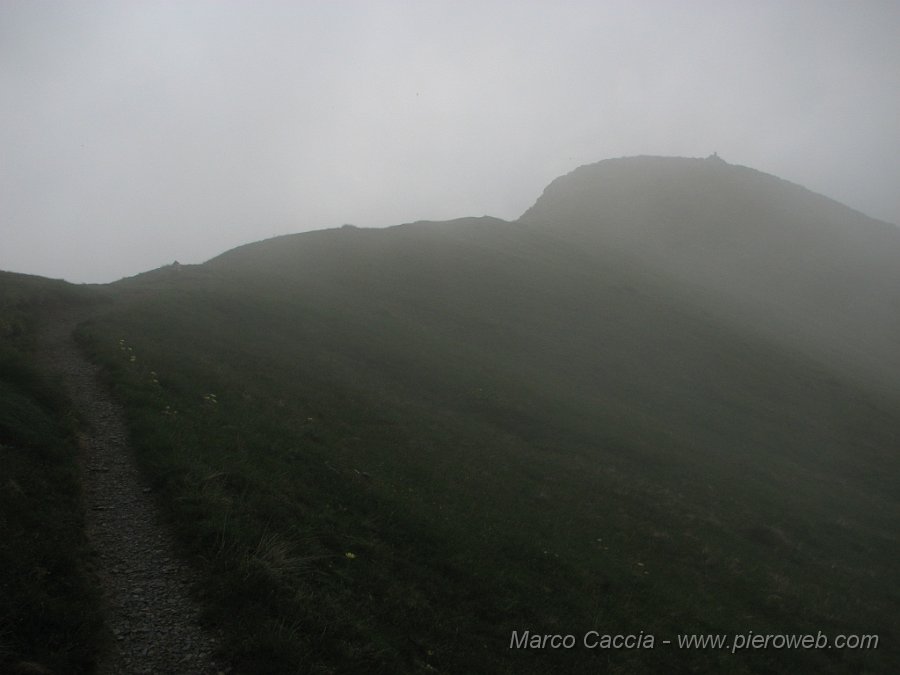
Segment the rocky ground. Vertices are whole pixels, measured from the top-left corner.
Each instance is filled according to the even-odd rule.
[[[170,535],[159,518],[149,487],[141,479],[128,439],[120,406],[112,399],[99,377],[99,369],[84,358],[72,339],[72,331],[81,317],[77,312],[59,311],[46,314],[40,340],[41,359],[47,372],[61,377],[83,423],[81,458],[87,534],[95,553],[95,572],[105,599],[106,622],[110,638],[105,653],[100,656],[99,675],[154,674],[215,674],[232,672],[231,668],[215,659],[220,637],[199,625],[199,609],[191,597],[192,571],[176,554]]]

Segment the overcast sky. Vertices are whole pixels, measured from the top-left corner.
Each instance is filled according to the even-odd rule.
[[[513,220],[529,207],[552,179],[580,165],[612,157],[642,154],[705,156],[716,151],[727,161],[756,168],[805,185],[877,218],[900,222],[900,1],[792,1],[474,1],[109,1],[0,0],[0,269],[87,282],[107,282],[170,263],[201,262],[239,244],[285,233],[350,224],[373,226],[486,214]]]

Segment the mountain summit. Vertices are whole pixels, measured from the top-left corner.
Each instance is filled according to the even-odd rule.
[[[850,368],[864,367],[869,374],[897,382],[900,365],[900,228],[868,217],[837,202],[792,183],[746,167],[731,165],[714,155],[705,159],[634,156],[583,166],[553,181],[517,222],[582,243],[603,255],[621,258],[665,276],[671,284],[685,289],[734,320],[778,339],[790,339],[795,347],[814,350],[827,359],[850,360]]]
[[[649,250],[663,250],[672,254],[672,247],[701,255],[717,249],[724,252],[752,245],[803,264],[826,250],[881,260],[891,256],[882,250],[885,245],[895,252],[900,244],[900,229],[872,219],[837,202],[792,183],[750,168],[728,164],[716,155],[702,159],[643,156],[608,160],[581,167],[553,181],[533,206],[520,217],[519,223],[547,222],[571,230],[593,231],[610,245],[639,242]],[[807,246],[815,246],[815,251],[803,250]]]

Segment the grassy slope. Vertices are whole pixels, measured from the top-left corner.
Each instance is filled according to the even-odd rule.
[[[54,382],[49,382],[38,372],[34,360],[37,312],[43,304],[79,302],[85,293],[62,282],[0,272],[0,484],[0,671],[17,672],[34,663],[58,673],[91,672],[99,636],[98,598],[86,573],[87,551],[84,539],[74,435],[74,418],[67,402]]]
[[[602,246],[668,276],[671,285],[687,289],[743,332],[752,332],[827,361],[829,365],[871,389],[874,384],[897,393],[900,365],[900,228],[871,218],[818,194],[759,171],[714,160],[649,157],[636,157],[604,161],[583,167],[553,182],[520,221],[534,227],[550,228],[588,248]]]
[[[124,306],[86,328],[82,338],[108,371],[126,405],[135,441],[186,546],[206,568],[211,611],[230,628],[234,655],[252,672],[414,672],[430,666],[442,672],[586,672],[664,668],[671,672],[887,671],[898,665],[898,604],[898,421],[893,403],[845,383],[819,364],[727,327],[644,271],[552,237],[544,231],[486,219],[373,231],[346,229],[271,240],[221,257],[204,266],[159,271],[118,285]],[[678,652],[671,648],[632,651],[510,652],[511,629],[541,632],[641,632],[669,638],[682,631],[879,633],[878,651]]]

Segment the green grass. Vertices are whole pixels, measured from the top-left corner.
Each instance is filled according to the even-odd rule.
[[[119,308],[84,326],[80,336],[125,405],[134,444],[187,554],[205,571],[202,593],[210,616],[226,628],[231,657],[248,672],[598,672],[890,672],[900,665],[898,608],[898,420],[894,401],[845,381],[815,360],[729,327],[643,271],[497,220],[374,231],[342,230],[267,242],[201,266],[163,271],[118,284]],[[878,650],[719,651],[635,650],[510,651],[511,630],[543,633],[632,632],[672,639],[679,633],[877,633]]]
[[[598,165],[555,183],[519,223],[477,218],[372,231],[352,228],[278,238],[236,249],[204,265],[159,269],[98,290],[16,275],[0,276],[0,500],[0,669],[35,661],[59,672],[88,672],[97,646],[97,605],[86,576],[69,405],[33,367],[34,319],[41,306],[105,297],[107,308],[79,328],[78,337],[125,407],[132,443],[184,553],[203,572],[197,592],[210,619],[225,630],[227,655],[243,673],[782,673],[875,673],[900,671],[900,495],[900,425],[896,348],[896,231],[756,171],[699,161],[637,159]],[[681,650],[660,643],[688,633],[744,634],[875,634],[877,650]],[[582,634],[588,632],[655,635],[655,649],[510,650],[511,632]]]
[[[89,555],[83,533],[82,506],[75,446],[76,420],[57,383],[47,380],[34,363],[37,313],[45,304],[77,302],[87,294],[83,290],[45,279],[2,273],[0,277],[0,469],[0,669],[4,672],[30,672],[38,666],[57,673],[92,673],[100,634],[99,598],[88,571]]]

